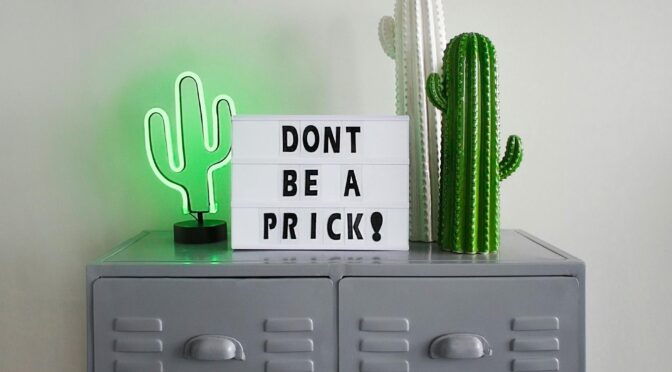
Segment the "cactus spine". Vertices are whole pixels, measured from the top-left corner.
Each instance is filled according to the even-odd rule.
[[[171,128],[171,121],[166,111],[160,108],[154,108],[148,111],[144,121],[146,154],[150,165],[155,174],[165,185],[181,193],[183,213],[213,213],[217,211],[213,181],[213,172],[227,164],[231,157],[230,128],[225,129],[225,125],[229,124],[235,112],[234,104],[231,98],[225,95],[216,96],[211,106],[212,120],[209,120],[201,79],[195,73],[186,71],[176,78],[174,91],[175,107],[174,128]]]
[[[499,128],[496,59],[494,46],[487,37],[474,33],[465,33],[451,39],[444,52],[442,74],[430,74],[427,83],[427,92],[431,103],[442,111],[442,137],[439,226],[439,243],[443,249],[461,253],[485,253],[497,251],[499,244],[499,182],[513,173],[518,167],[522,159],[522,146],[520,138],[514,135],[508,138],[505,155],[499,162]]]
[[[394,17],[384,16],[379,23],[379,36],[384,52],[396,61],[396,111],[398,115],[410,115],[410,192],[409,231],[410,241],[435,241],[438,229],[438,192],[440,139],[439,111],[427,103],[425,81],[429,73],[441,68],[440,52],[445,44],[444,20],[442,5],[439,0],[396,0]]]

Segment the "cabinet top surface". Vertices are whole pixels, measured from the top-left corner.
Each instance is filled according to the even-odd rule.
[[[155,264],[209,264],[282,263],[286,264],[317,263],[357,263],[394,264],[394,265],[420,263],[428,264],[467,263],[486,263],[491,264],[516,262],[533,263],[577,261],[574,257],[553,247],[522,231],[510,230],[502,230],[500,251],[496,254],[482,255],[455,254],[441,251],[437,244],[411,242],[409,251],[352,251],[282,250],[253,250],[233,251],[224,243],[200,245],[187,245],[175,243],[172,236],[172,232],[166,231],[143,232],[118,246],[112,253],[97,261],[96,264],[150,263]]]
[[[335,280],[349,276],[403,276],[407,277],[450,276],[521,276],[542,275],[582,276],[585,270],[580,260],[522,231],[516,230],[502,230],[500,250],[497,254],[481,255],[455,254],[441,251],[436,244],[422,243],[410,243],[410,251],[328,251],[306,250],[243,250],[233,251],[224,243],[209,245],[191,245],[175,244],[171,231],[155,231],[143,232],[123,243],[106,256],[90,264],[87,270],[89,278],[134,276],[143,277],[330,277]]]

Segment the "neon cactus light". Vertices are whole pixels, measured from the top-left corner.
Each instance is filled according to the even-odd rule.
[[[499,125],[498,92],[495,49],[491,41],[485,36],[474,33],[466,33],[455,37],[448,44],[444,52],[442,74],[432,73],[427,80],[427,95],[433,105],[442,111],[442,127],[439,230],[439,243],[443,249],[461,253],[485,253],[497,251],[499,244],[499,184],[516,170],[521,163],[523,154],[521,140],[518,136],[513,135],[508,138],[504,158],[499,162]]]
[[[184,72],[178,76],[175,82],[175,109],[174,126],[171,127],[171,121],[166,111],[160,108],[153,108],[146,113],[144,121],[146,155],[152,169],[161,182],[180,193],[182,198],[182,208],[184,213],[197,213],[200,220],[202,213],[213,213],[217,211],[213,179],[213,172],[227,164],[231,157],[230,134],[230,121],[235,112],[234,102],[228,95],[220,95],[215,98],[211,107],[211,118],[208,116],[202,82],[194,72]],[[229,122],[229,130],[224,129],[225,122]]]

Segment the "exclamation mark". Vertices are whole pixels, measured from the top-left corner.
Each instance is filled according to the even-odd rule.
[[[383,217],[381,213],[379,212],[374,212],[371,216],[371,224],[374,231],[374,233],[372,237],[375,242],[377,242],[381,240],[381,236],[380,232],[379,232],[382,226],[383,222]]]

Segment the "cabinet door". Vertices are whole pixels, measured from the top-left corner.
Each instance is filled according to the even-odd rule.
[[[101,278],[93,284],[93,318],[94,372],[223,372],[336,371],[336,290],[330,279],[187,279],[164,278]]]
[[[583,343],[581,289],[577,280],[570,277],[495,277],[491,278],[346,278],[339,283],[339,367],[341,372],[475,372],[544,371],[583,372]]]

